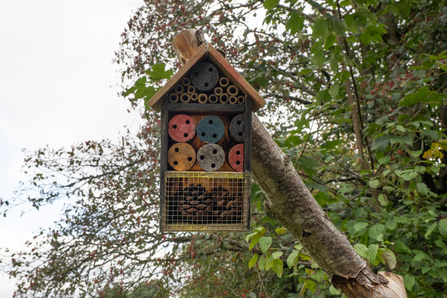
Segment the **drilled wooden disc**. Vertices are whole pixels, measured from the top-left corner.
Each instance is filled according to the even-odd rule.
[[[186,171],[190,169],[195,164],[196,160],[196,153],[193,147],[187,143],[176,143],[169,149],[168,154],[168,161],[172,168],[178,171]]]
[[[207,144],[202,147],[198,150],[197,157],[198,163],[204,170],[209,172],[218,170],[225,162],[225,153],[223,149],[219,145],[215,144]]]
[[[235,116],[232,120],[229,127],[229,134],[231,138],[235,141],[240,143],[245,141],[244,140],[245,127],[244,120],[244,114],[240,114],[236,116]]]
[[[168,128],[168,133],[170,137],[174,140],[178,142],[187,142],[195,138],[196,130],[196,126],[193,120],[190,116],[184,114],[180,114],[175,116],[169,121]]]
[[[232,148],[231,149],[228,155],[228,161],[230,165],[234,170],[239,172],[243,172],[243,171],[244,149],[243,144],[240,144],[236,145]]]
[[[197,133],[200,139],[205,143],[216,143],[220,141],[224,135],[225,129],[224,124],[220,118],[211,115],[205,117],[200,120],[197,126]]]
[[[213,89],[216,85],[218,81],[219,77],[219,73],[216,67],[212,64],[208,62],[203,62],[196,65],[191,71],[191,80],[193,85],[197,88],[202,91],[208,91]]]

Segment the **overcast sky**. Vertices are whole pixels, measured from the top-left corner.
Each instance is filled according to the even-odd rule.
[[[22,148],[33,151],[48,144],[53,148],[68,147],[74,143],[90,139],[116,138],[125,125],[135,128],[141,123],[136,114],[127,113],[128,103],[116,95],[120,81],[116,65],[112,64],[114,53],[119,48],[120,36],[127,22],[142,0],[0,0],[0,198],[6,199],[10,198],[19,181],[27,178],[20,173],[24,155]],[[60,219],[61,204],[36,212],[32,212],[20,217],[20,209],[10,213],[7,218],[0,218],[0,248],[9,247],[18,250],[34,231],[38,231],[40,227],[49,228],[54,221]],[[0,273],[0,298],[12,297],[15,280],[9,280],[5,274]],[[0,251],[0,260],[5,260]]]

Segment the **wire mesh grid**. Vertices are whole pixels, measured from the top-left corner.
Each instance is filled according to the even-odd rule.
[[[250,180],[249,174],[238,172],[191,172],[169,171],[165,173],[165,199],[163,211],[162,227],[163,231],[246,231],[249,213],[249,198],[250,194],[249,190]]]

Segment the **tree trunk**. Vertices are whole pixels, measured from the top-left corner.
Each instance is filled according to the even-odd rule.
[[[275,218],[297,238],[313,259],[326,274],[335,287],[339,288],[350,298],[398,298],[407,297],[402,277],[388,272],[381,272],[377,275],[373,273],[366,263],[355,251],[347,237],[337,230],[326,213],[322,209],[313,197],[299,176],[293,165],[289,156],[283,153],[281,149],[274,141],[257,117],[253,114],[252,127],[252,173],[255,180],[266,196],[265,208],[269,215]],[[203,41],[199,30],[189,29],[180,33],[174,38],[173,45],[180,62],[184,64],[194,53]]]

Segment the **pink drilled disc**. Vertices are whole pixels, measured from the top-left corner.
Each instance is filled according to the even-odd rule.
[[[244,149],[243,144],[238,144],[231,148],[231,149],[228,155],[228,161],[230,165],[234,170],[239,172],[243,172],[244,151]]]
[[[196,126],[193,120],[190,116],[184,114],[180,114],[173,117],[169,122],[169,126],[168,131],[169,135],[174,141],[181,142],[187,142],[195,138],[196,132]]]

